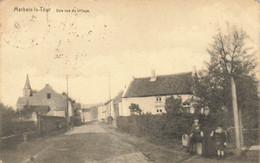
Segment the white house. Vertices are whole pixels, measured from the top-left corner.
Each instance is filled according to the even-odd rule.
[[[98,106],[98,118],[96,118],[100,121],[102,121],[103,118],[106,122],[108,117],[108,116],[112,116],[115,121],[118,115],[119,117],[121,110],[122,112],[122,99],[123,91],[121,91],[112,99],[108,100],[104,103],[103,104]]]
[[[114,120],[115,118],[114,103],[113,99],[110,100],[107,100],[109,101],[105,102],[104,106],[105,104],[105,108],[104,112],[105,116],[105,120],[107,120],[107,117],[112,116]]]
[[[103,103],[102,105],[98,106],[98,121],[102,121],[103,118],[105,121],[106,117],[106,111],[107,113],[106,107]]]
[[[193,97],[193,93],[192,88],[194,84],[194,78],[196,71],[192,72],[182,73],[177,74],[165,75],[156,76],[153,70],[151,77],[138,78],[134,78],[123,95],[122,104],[122,108],[118,115],[123,116],[130,116],[130,111],[129,107],[131,103],[138,104],[143,113],[161,114],[166,112],[164,107],[166,98],[172,96],[177,97],[181,97],[185,107],[189,110],[193,110],[191,106],[188,102]]]

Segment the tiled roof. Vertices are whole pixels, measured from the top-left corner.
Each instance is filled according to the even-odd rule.
[[[135,78],[130,84],[124,96],[124,98],[135,97],[141,97],[156,96],[169,95],[188,94],[192,94],[192,89],[191,91],[193,80],[192,75],[192,71],[187,73],[182,73],[178,74],[166,75],[156,76],[156,80],[154,81],[150,81],[151,77],[141,78]]]

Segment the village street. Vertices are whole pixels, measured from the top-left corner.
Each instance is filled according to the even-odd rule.
[[[185,153],[182,148],[171,150],[164,147],[154,145],[142,139],[130,136],[129,135],[116,132],[115,127],[110,125],[97,123],[91,123],[80,127],[76,127],[61,135],[49,137],[38,138],[31,141],[22,143],[13,149],[2,151],[0,157],[3,162],[9,162],[13,163],[18,162],[64,162],[81,162],[90,163],[101,162],[105,163],[110,162],[129,162],[133,163],[138,162],[138,163],[153,162],[216,162],[216,159],[206,159],[195,155],[191,156]],[[220,162],[225,162],[229,160],[223,161]]]

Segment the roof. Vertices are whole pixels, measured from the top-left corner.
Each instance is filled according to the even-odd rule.
[[[109,104],[113,99],[110,99],[108,100],[103,104],[105,105]]]
[[[124,92],[122,91],[121,90],[113,100],[116,104],[117,103],[122,102],[122,97]]]
[[[108,99],[105,103],[104,101],[103,105],[106,105],[109,104],[112,100],[114,103],[118,103],[122,102],[122,96],[124,92],[122,91],[121,91],[112,99]]]
[[[138,97],[158,96],[167,95],[190,94],[192,94],[192,82],[193,84],[192,72],[188,72],[186,73],[181,73],[177,74],[165,75],[156,76],[156,77],[155,81],[150,81],[151,77],[139,78],[135,78],[130,84],[123,98]]]
[[[86,108],[97,107],[103,105],[105,103],[97,103],[93,104],[84,104],[83,103],[82,108]]]

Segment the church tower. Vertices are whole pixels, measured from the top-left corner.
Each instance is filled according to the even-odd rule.
[[[32,89],[31,88],[29,78],[27,73],[27,75],[25,85],[23,91],[23,96],[26,97],[32,96]]]

